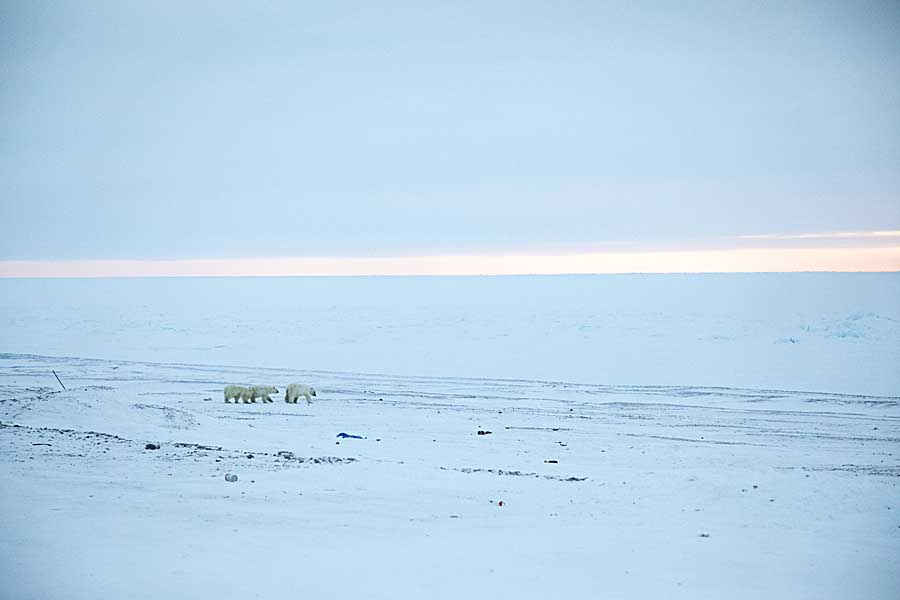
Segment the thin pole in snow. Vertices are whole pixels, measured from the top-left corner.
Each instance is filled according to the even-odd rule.
[[[62,388],[65,390],[67,389],[61,381],[57,374],[56,374],[55,370],[51,370],[51,371],[54,375]]]

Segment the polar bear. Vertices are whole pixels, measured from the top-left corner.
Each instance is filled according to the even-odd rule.
[[[270,403],[275,402],[271,399],[270,394],[276,394],[280,392],[275,386],[252,386],[250,389],[250,401],[255,403],[257,398],[262,398],[262,403]]]
[[[285,393],[285,403],[296,403],[301,396],[306,398],[307,404],[311,404],[311,397],[316,397],[317,395],[315,389],[307,385],[302,384],[292,383],[287,386]]]
[[[235,405],[239,400],[243,403],[251,402],[251,389],[247,387],[235,385],[227,385],[224,389],[224,399],[225,403],[230,403],[233,398]]]

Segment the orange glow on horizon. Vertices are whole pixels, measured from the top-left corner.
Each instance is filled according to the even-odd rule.
[[[410,276],[433,275],[527,275],[656,273],[834,272],[900,272],[900,246],[858,248],[766,248],[715,250],[617,252],[593,252],[550,254],[519,253],[472,255],[432,255],[408,257],[344,258],[267,258],[145,260],[0,261],[0,278],[62,278],[233,276]]]
[[[874,231],[848,231],[794,234],[765,234],[745,235],[737,236],[737,239],[750,240],[814,240],[818,239],[825,240],[856,239],[873,239],[900,238],[900,230],[876,230]]]

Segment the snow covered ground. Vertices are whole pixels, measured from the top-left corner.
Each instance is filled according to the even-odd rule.
[[[221,278],[86,280],[0,280],[0,351],[46,355],[197,364],[217,364],[417,375],[552,379],[588,383],[764,387],[889,395],[900,393],[900,274],[804,274],[522,277],[341,278]]]
[[[6,354],[0,354],[0,572],[8,598],[284,597],[433,598],[481,597],[896,598],[900,578],[900,276],[796,275],[591,278],[284,280],[0,281],[0,318]],[[224,404],[221,389],[227,383],[272,383],[282,390],[291,381],[312,383],[320,392],[314,404]],[[366,439],[338,439],[343,431]]]

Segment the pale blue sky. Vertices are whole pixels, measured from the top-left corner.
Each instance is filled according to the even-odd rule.
[[[0,259],[162,258],[345,255],[458,252],[592,245],[629,240],[689,240],[711,236],[900,228],[900,5],[896,2],[693,3],[515,2],[284,3],[22,2],[0,6],[0,180]]]

